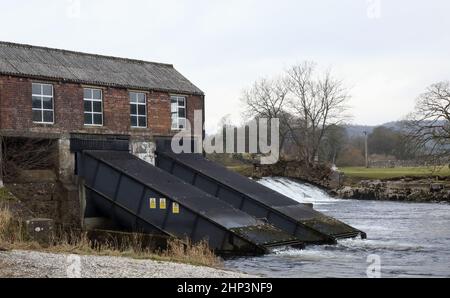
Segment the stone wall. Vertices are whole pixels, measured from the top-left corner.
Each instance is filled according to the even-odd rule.
[[[335,192],[338,196],[344,199],[371,200],[398,201],[417,202],[440,202],[445,201],[450,202],[450,184],[446,181],[436,181],[432,179],[421,179],[417,180],[411,179],[403,179],[399,180],[386,181],[376,180],[368,180],[362,181],[355,186],[346,186],[339,189]]]
[[[371,161],[369,162],[369,166],[373,168],[392,168],[413,167],[430,167],[437,166],[448,165],[449,161],[438,161],[416,160],[385,160],[383,161]]]

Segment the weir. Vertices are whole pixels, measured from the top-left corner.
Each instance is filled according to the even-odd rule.
[[[367,238],[365,233],[342,222],[317,211],[305,204],[301,204],[248,178],[229,170],[225,167],[207,159],[200,154],[175,154],[168,150],[167,143],[161,142],[157,149],[156,165],[160,168],[174,176],[217,198],[235,208],[269,223],[308,244],[321,244],[334,243],[339,239],[360,237]]]

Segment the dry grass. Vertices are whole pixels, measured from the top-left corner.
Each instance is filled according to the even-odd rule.
[[[0,205],[0,245],[3,243],[12,243],[10,244],[20,243],[25,241],[25,235],[23,225],[20,220],[15,219],[11,211],[6,206]]]
[[[0,187],[0,202],[8,202],[17,201],[17,198],[13,195],[11,193],[6,187],[2,187],[1,189]]]
[[[126,240],[118,241],[114,239],[107,241],[99,242],[95,240],[91,240],[86,232],[57,232],[48,246],[29,240],[25,232],[25,228],[21,221],[14,218],[13,214],[5,207],[0,207],[0,250],[32,250],[52,253],[107,256],[127,257],[137,259],[148,259],[160,261],[183,263],[194,265],[221,268],[223,263],[208,246],[206,242],[194,244],[189,241],[182,241],[175,239],[168,240],[167,247],[165,250],[151,250],[144,245],[144,235],[138,234],[134,234]]]
[[[171,261],[180,261],[184,263],[189,263],[195,265],[205,265],[218,268],[218,267],[222,267],[222,262],[214,253],[209,247],[207,242],[205,241],[195,244],[193,244],[190,240],[186,240],[183,242],[177,239],[168,240],[167,249],[160,255],[165,258]]]
[[[247,177],[252,177],[254,174],[255,173],[253,165],[240,165],[238,166],[228,166],[227,168],[230,170]]]

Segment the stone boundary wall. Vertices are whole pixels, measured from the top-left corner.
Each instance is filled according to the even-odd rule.
[[[369,167],[376,168],[391,168],[412,167],[424,167],[443,166],[447,166],[450,162],[450,161],[437,161],[417,160],[388,160],[384,161],[370,161],[369,163]]]

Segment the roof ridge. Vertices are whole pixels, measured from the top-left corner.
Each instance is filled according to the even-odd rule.
[[[38,46],[27,44],[16,43],[10,42],[0,41],[0,45],[10,46],[11,47],[28,48],[32,48],[59,52],[80,55],[89,56],[93,57],[104,58],[123,61],[136,63],[141,64],[151,64],[169,67],[174,68],[173,64],[164,63],[148,61],[137,59],[133,59],[121,57],[104,55],[89,53],[70,50],[40,46]]]

